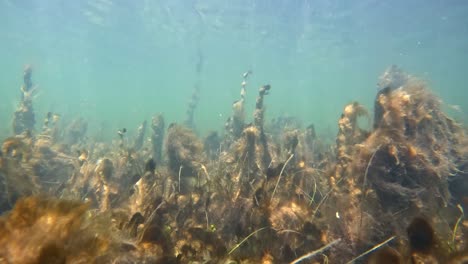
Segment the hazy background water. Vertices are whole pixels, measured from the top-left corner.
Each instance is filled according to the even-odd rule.
[[[80,1],[54,0],[0,0],[0,137],[11,133],[11,118],[19,96],[23,64],[31,63],[34,67],[33,81],[38,85],[41,92],[35,103],[38,129],[47,111],[59,112],[66,118],[81,116],[89,120],[92,130],[104,125],[109,135],[122,126],[134,130],[143,119],[149,120],[154,113],[163,112],[168,123],[184,121],[188,101],[198,80],[201,84],[200,99],[195,118],[199,132],[204,133],[210,129],[220,129],[231,112],[231,103],[238,98],[242,73],[249,69],[253,71],[248,86],[247,102],[250,117],[259,85],[270,83],[273,89],[266,100],[268,119],[284,114],[300,117],[306,124],[315,123],[318,130],[335,131],[337,120],[345,104],[355,100],[371,106],[376,92],[377,77],[389,64],[396,64],[411,73],[426,79],[434,90],[446,103],[461,106],[462,111],[468,111],[466,79],[468,66],[468,0],[398,0],[394,1],[366,0],[359,1],[331,0],[165,0],[161,1],[99,0]],[[201,73],[195,71],[200,54],[203,58]],[[459,119],[467,120],[466,113],[453,113]]]

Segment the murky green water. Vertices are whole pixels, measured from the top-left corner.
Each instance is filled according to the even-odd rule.
[[[389,64],[397,64],[407,71],[426,79],[437,94],[448,104],[460,106],[461,111],[467,111],[466,72],[468,62],[468,2],[460,0],[438,1],[371,1],[288,1],[284,0],[194,1],[134,1],[112,0],[78,1],[0,0],[0,100],[0,133],[1,137],[11,134],[11,118],[18,98],[23,64],[31,63],[34,68],[33,81],[39,86],[40,92],[35,104],[39,126],[46,112],[51,111],[70,117],[82,116],[89,120],[91,137],[101,127],[114,138],[116,128],[125,127],[134,128],[145,119],[149,119],[154,113],[163,112],[168,123],[184,121],[187,105],[196,83],[200,84],[199,103],[194,117],[198,129],[202,134],[211,129],[220,129],[231,112],[231,103],[238,99],[242,73],[248,70],[254,71],[247,86],[247,104],[253,109],[257,88],[264,83],[272,84],[272,90],[266,101],[268,119],[285,114],[299,117],[305,124],[314,123],[319,131],[335,131],[336,123],[344,104],[356,100],[370,106],[376,92],[377,77]],[[464,112],[452,111],[455,117],[467,120]]]

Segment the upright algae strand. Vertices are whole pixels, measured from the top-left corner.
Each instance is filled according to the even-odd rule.
[[[26,65],[24,69],[23,76],[23,84],[21,87],[21,96],[19,104],[14,114],[13,119],[13,131],[16,136],[24,132],[28,131],[32,132],[34,130],[35,122],[35,115],[32,103],[34,95],[36,89],[33,85],[32,80],[32,65]]]

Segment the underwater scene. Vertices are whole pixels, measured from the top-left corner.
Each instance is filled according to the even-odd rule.
[[[0,264],[124,263],[191,264],[350,263],[468,263],[468,221],[464,213],[468,206],[468,81],[468,0],[347,1],[343,0],[75,0],[0,0]]]

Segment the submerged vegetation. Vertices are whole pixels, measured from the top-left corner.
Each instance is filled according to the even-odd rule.
[[[14,115],[13,134],[2,143],[0,155],[0,248],[0,263],[295,263],[466,263],[468,256],[465,248],[468,231],[468,221],[463,218],[468,202],[468,140],[463,127],[444,113],[439,99],[432,94],[425,83],[393,66],[383,74],[379,83],[380,89],[375,99],[373,125],[366,129],[359,126],[359,118],[371,118],[370,111],[356,101],[347,105],[338,121],[336,144],[327,144],[316,135],[314,124],[303,128],[300,121],[292,118],[279,117],[266,122],[264,105],[268,103],[268,93],[275,90],[269,85],[260,86],[252,121],[249,125],[245,112],[246,85],[250,70],[244,74],[239,100],[232,105],[232,116],[227,120],[224,133],[212,132],[203,140],[192,130],[195,126],[193,117],[198,101],[198,87],[191,99],[184,124],[170,124],[166,129],[163,115],[159,114],[152,117],[147,134],[147,121],[142,122],[134,138],[129,138],[125,129],[120,130],[114,143],[106,144],[87,137],[87,122],[83,118],[67,122],[54,113],[48,113],[42,130],[36,131],[33,107],[32,67],[25,68],[20,105]]]

